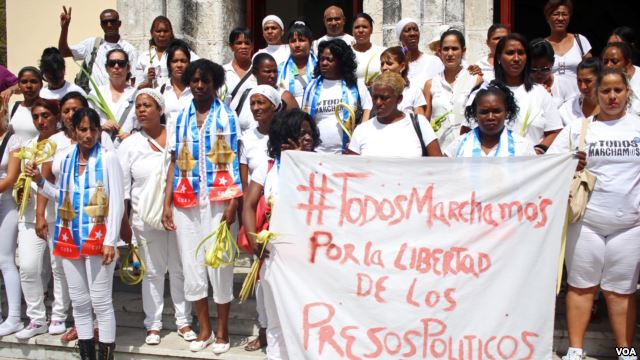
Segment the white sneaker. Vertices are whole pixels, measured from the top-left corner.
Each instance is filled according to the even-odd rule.
[[[66,325],[64,321],[58,320],[52,320],[49,325],[48,332],[51,335],[58,335],[63,334],[66,330]]]
[[[212,332],[210,336],[207,340],[203,341],[199,341],[193,340],[195,341],[190,342],[190,351],[194,352],[198,352],[204,350],[208,345],[212,344],[215,340],[215,336],[213,332]]]
[[[13,334],[23,329],[24,327],[23,323],[21,321],[13,322],[9,320],[7,320],[0,324],[0,337],[1,337]]]
[[[217,355],[220,354],[224,353],[230,350],[230,342],[226,342],[228,343],[215,343],[212,345],[212,349],[213,353]]]
[[[567,351],[566,355],[562,357],[562,360],[584,360],[586,357],[586,355],[582,349],[578,348],[572,348],[570,347]]]
[[[29,339],[34,336],[42,334],[47,333],[49,327],[45,324],[38,324],[31,321],[28,326],[22,330],[16,333],[15,336],[18,340],[25,340]]]

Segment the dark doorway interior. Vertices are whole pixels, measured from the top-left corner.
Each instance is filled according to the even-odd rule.
[[[597,56],[606,44],[610,32],[616,27],[624,25],[634,28],[637,35],[640,30],[640,24],[637,19],[637,15],[640,14],[640,1],[631,1],[573,0],[574,10],[570,25],[569,31],[579,33],[587,37],[593,46],[592,53]],[[513,20],[512,28],[516,31],[522,33],[529,39],[548,36],[549,30],[542,11],[547,0],[509,0],[512,2]],[[495,19],[500,19],[500,14],[496,14]],[[502,2],[508,0],[496,0]]]
[[[262,48],[266,46],[261,31],[261,22],[264,17],[269,14],[277,14],[283,21],[286,28],[291,22],[297,20],[303,20],[308,24],[316,38],[323,36],[326,33],[323,25],[323,15],[324,11],[328,6],[335,5],[342,8],[347,20],[345,27],[346,32],[351,32],[351,20],[356,13],[362,11],[362,0],[323,0],[309,1],[299,0],[295,1],[287,0],[247,0],[248,9],[247,14],[253,13],[253,19],[246,24],[252,29],[254,34],[256,49]]]

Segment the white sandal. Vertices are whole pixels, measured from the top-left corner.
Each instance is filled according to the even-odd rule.
[[[145,343],[148,345],[156,345],[160,344],[160,336],[159,334],[151,333],[146,336]]]

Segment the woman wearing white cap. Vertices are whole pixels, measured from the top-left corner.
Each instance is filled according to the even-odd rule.
[[[136,116],[142,129],[123,141],[118,150],[118,155],[124,176],[125,198],[130,204],[131,214],[125,217],[131,221],[131,227],[127,226],[127,221],[123,222],[122,237],[129,242],[133,234],[140,249],[140,253],[146,267],[142,284],[142,297],[145,316],[144,324],[147,331],[146,344],[155,345],[160,343],[160,331],[162,327],[162,315],[163,311],[165,274],[169,270],[170,282],[170,291],[174,306],[178,335],[189,341],[195,340],[196,335],[191,329],[191,303],[184,299],[184,278],[181,258],[175,255],[179,253],[175,232],[171,232],[156,227],[143,221],[141,216],[145,209],[141,207],[141,199],[148,190],[160,194],[162,190],[149,183],[156,171],[162,171],[168,155],[166,148],[167,137],[171,136],[162,124],[162,120],[165,107],[164,98],[157,89],[143,89],[138,92],[135,100]]]
[[[406,51],[409,59],[409,71],[408,78],[416,85],[423,87],[424,83],[440,72],[444,69],[442,62],[439,58],[433,55],[425,54],[419,49],[420,37],[420,31],[417,20],[410,18],[406,18],[399,21],[396,25],[396,34]]]
[[[264,52],[268,53],[273,56],[278,64],[279,64],[287,60],[289,56],[289,45],[283,44],[282,39],[284,31],[284,26],[282,21],[277,15],[268,15],[263,19],[262,24],[263,37],[267,43],[267,47],[258,51],[256,54]]]
[[[243,187],[247,189],[253,172],[260,166],[266,163],[269,159],[267,152],[269,137],[269,129],[275,114],[280,110],[282,103],[279,91],[269,85],[259,85],[250,92],[250,101],[251,111],[256,122],[257,126],[243,135],[241,139],[240,150],[240,171]],[[258,318],[259,326],[260,324],[259,336],[245,346],[245,350],[250,351],[256,351],[267,345],[266,339],[267,319],[261,283],[258,281],[256,287],[256,295]]]

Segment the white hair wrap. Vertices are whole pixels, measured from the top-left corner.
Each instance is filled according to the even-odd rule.
[[[397,23],[395,28],[396,34],[398,37],[399,38],[405,26],[411,23],[418,25],[418,21],[412,18],[404,18]]]
[[[283,31],[284,29],[284,25],[282,21],[278,16],[274,15],[267,15],[262,21],[262,27],[264,30],[264,27],[268,21],[272,21],[278,24]]]
[[[280,108],[282,100],[279,91],[273,87],[269,85],[258,85],[257,87],[253,88],[249,94],[249,98],[254,95],[257,94],[265,96],[271,103],[275,105],[276,109]]]
[[[136,95],[136,99],[141,95],[147,95],[152,97],[160,107],[163,113],[165,110],[165,103],[163,95],[157,90],[152,88],[143,88],[145,89],[138,90]]]

